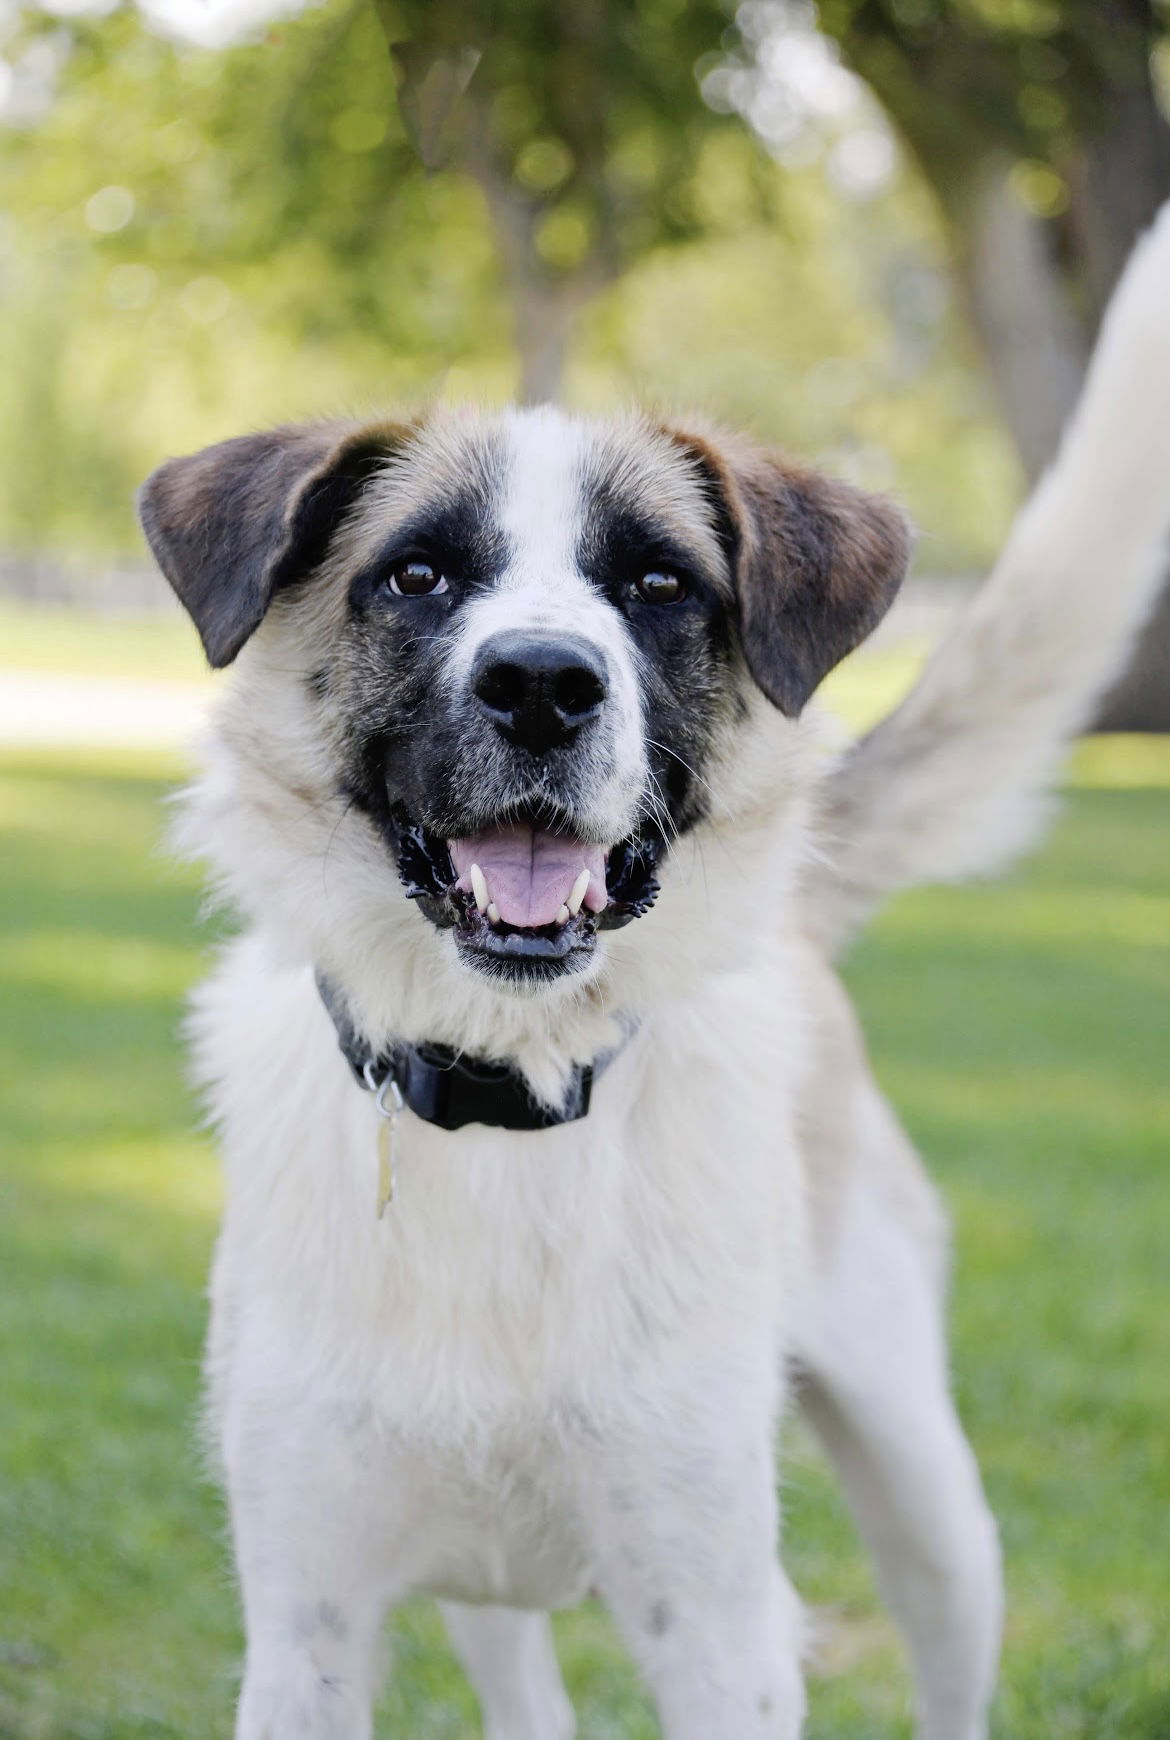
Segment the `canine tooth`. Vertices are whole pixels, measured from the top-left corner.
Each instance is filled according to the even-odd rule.
[[[575,882],[567,900],[568,913],[575,916],[579,911],[587,891],[590,879],[590,873],[587,867],[582,869]]]
[[[571,915],[568,905],[562,904],[558,912],[556,921],[558,925],[563,925],[568,922]]]
[[[486,908],[486,913],[490,923],[494,924],[498,924],[500,920],[500,915],[498,907],[494,902],[489,902]]]
[[[489,891],[485,876],[478,863],[472,863],[469,872],[473,893],[478,910],[482,914],[489,908]]]

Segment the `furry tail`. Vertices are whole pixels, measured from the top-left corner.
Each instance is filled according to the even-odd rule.
[[[1170,503],[1170,208],[1168,204],[1134,253],[1108,310],[1079,405],[1053,465],[1022,512],[990,579],[959,617],[904,703],[847,754],[826,781],[822,833],[836,871],[807,888],[810,921],[827,948],[837,951],[885,897],[914,884],[957,879],[998,868],[1033,839],[1045,818],[1042,796],[1057,775],[1068,741],[1089,721],[1098,700],[1120,669],[1166,575]]]

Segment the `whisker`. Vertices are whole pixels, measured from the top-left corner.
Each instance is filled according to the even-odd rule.
[[[675,750],[663,743],[647,738],[646,742],[650,746],[658,749],[680,765],[688,774],[702,785],[709,791],[713,790],[709,781],[694,768]]]

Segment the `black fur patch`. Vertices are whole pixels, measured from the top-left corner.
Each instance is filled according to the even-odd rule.
[[[621,610],[641,656],[644,722],[662,832],[668,840],[692,828],[706,812],[704,769],[715,729],[735,707],[735,685],[729,680],[733,637],[728,607],[726,576],[711,569],[704,555],[681,542],[676,531],[656,520],[610,480],[601,477],[587,493],[578,557],[581,572]],[[640,577],[657,569],[677,576],[686,586],[685,596],[675,603],[655,604],[641,600],[634,587]]]
[[[344,782],[347,793],[374,820],[393,845],[398,837],[391,813],[397,805],[441,834],[454,813],[450,798],[451,768],[466,758],[458,727],[439,678],[460,611],[467,600],[496,584],[507,565],[510,550],[498,522],[498,507],[489,451],[478,474],[468,478],[456,494],[443,497],[390,532],[377,553],[354,575],[349,588],[349,625],[338,668],[337,687],[350,750]],[[393,567],[405,560],[427,560],[444,576],[449,590],[437,596],[398,597],[388,588]],[[444,837],[459,831],[448,824]]]
[[[486,590],[497,582],[507,566],[510,553],[507,541],[496,520],[493,494],[482,485],[468,484],[455,496],[442,499],[394,529],[378,552],[354,577],[350,585],[350,608],[355,618],[369,612],[372,602],[381,599],[394,564],[409,560],[426,560],[447,579],[449,592],[443,596],[453,604],[478,591]],[[428,600],[396,599],[390,594],[391,602],[411,606]]]

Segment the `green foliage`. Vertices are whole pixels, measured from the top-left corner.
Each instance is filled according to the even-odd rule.
[[[705,244],[653,254],[630,273],[585,323],[576,366],[568,372],[571,396],[591,409],[604,410],[632,395],[676,413],[704,408],[725,422],[781,444],[871,489],[893,490],[908,504],[919,528],[920,563],[928,574],[990,561],[1002,540],[1019,483],[1014,458],[987,411],[939,271],[935,216],[918,188],[903,186],[868,207],[829,197],[820,165],[776,175],[782,198],[769,225],[753,223],[737,207],[741,156],[751,149],[745,136],[710,142],[701,169],[711,208],[711,238]]]
[[[1050,850],[1024,875],[985,889],[921,894],[900,902],[866,941],[850,969],[880,1070],[958,1215],[954,1362],[963,1409],[1005,1537],[1010,1617],[996,1740],[1161,1740],[1170,1721],[1170,1674],[1160,1634],[1170,1597],[1170,1556],[1162,1546],[1170,1497],[1165,1371],[1170,1360],[1170,1289],[1164,1256],[1170,919],[1164,848],[1170,788],[1077,792]],[[10,1740],[169,1740],[227,1734],[240,1641],[218,1498],[201,1474],[196,1427],[204,1280],[218,1194],[214,1160],[183,1086],[176,1034],[181,999],[209,939],[196,928],[197,878],[162,863],[155,850],[168,769],[159,759],[6,757],[0,773],[0,1390],[0,1732]],[[862,1740],[909,1732],[905,1674],[835,1489],[800,1433],[785,1464],[788,1559],[802,1593],[831,1610],[822,1673],[812,1684],[811,1740]],[[382,1710],[381,1733],[462,1740],[476,1733],[473,1705],[430,1606],[415,1603],[394,1624],[395,1675]],[[656,1727],[606,1618],[592,1606],[558,1619],[558,1643],[586,1736],[651,1740]]]
[[[368,7],[338,3],[292,20],[258,41],[218,53],[173,43],[148,32],[132,8],[74,21],[56,99],[36,127],[8,131],[0,161],[0,197],[10,216],[0,341],[0,438],[7,461],[0,476],[7,538],[18,543],[125,544],[130,534],[129,494],[163,453],[270,420],[416,397],[432,389],[441,367],[473,351],[486,377],[507,367],[506,312],[476,191],[456,176],[423,177],[398,120],[391,63],[376,19]],[[381,116],[386,135],[373,143],[372,117]]]
[[[428,82],[436,63],[486,44],[465,95],[482,105],[490,155],[522,209],[540,271],[553,280],[574,266],[574,249],[600,249],[600,274],[622,271],[582,326],[568,382],[571,400],[604,409],[638,394],[740,423],[905,495],[927,534],[930,567],[971,566],[990,555],[1016,490],[1015,468],[982,400],[947,300],[938,224],[914,185],[904,182],[863,210],[835,194],[819,163],[783,171],[763,154],[737,119],[712,114],[698,99],[694,63],[719,40],[720,5],[671,0],[580,9],[515,3],[494,14],[405,0],[380,12],[354,0],[328,0],[246,42],[214,52],[154,35],[131,7],[64,20],[31,10],[6,50],[13,64],[38,43],[56,56],[55,96],[38,117],[0,131],[0,544],[119,548],[135,542],[130,494],[158,458],[265,422],[444,397],[502,400],[514,386],[510,299],[481,181],[454,166],[472,110]],[[566,98],[582,59],[578,13],[601,22],[590,75],[604,126],[587,148],[590,117]],[[426,147],[440,167],[424,170],[417,151],[426,91],[437,110]],[[608,213],[602,236],[588,184]],[[499,26],[467,35],[468,17]]]
[[[987,153],[998,149],[1021,161],[1018,193],[1039,217],[1057,216],[1068,199],[1063,184],[1084,137],[1102,131],[1127,99],[1150,88],[1151,55],[1166,33],[1165,12],[1152,0],[922,0],[820,0],[822,27],[839,42],[848,61],[873,87],[940,189],[961,193]]]
[[[549,267],[576,268],[589,253],[614,272],[658,244],[690,238],[704,228],[696,169],[705,140],[735,126],[700,102],[693,67],[718,45],[732,15],[724,0],[621,0],[572,6],[550,0],[381,0],[387,35],[396,40],[405,86],[417,98],[426,69],[464,53],[479,56],[463,97],[451,103],[445,150],[463,160],[484,150],[505,182],[526,196],[538,231],[568,213],[578,218],[584,235],[583,254],[559,262],[550,249]],[[442,151],[441,126],[425,129]]]

